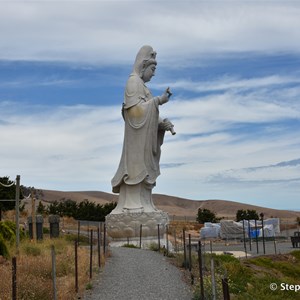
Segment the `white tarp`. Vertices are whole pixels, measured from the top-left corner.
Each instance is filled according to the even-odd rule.
[[[224,239],[228,239],[243,238],[243,227],[242,223],[233,221],[234,220],[221,220],[220,225],[221,223],[220,232],[220,237]]]
[[[256,221],[256,229],[255,226],[255,220],[243,220],[239,222],[236,222],[232,220],[223,220],[219,223],[221,224],[220,233],[220,237],[223,238],[233,239],[236,238],[244,238],[243,227],[243,221],[244,225],[245,237],[247,238],[252,237],[250,238],[255,238],[257,233],[257,237],[262,237],[262,222],[259,220]],[[272,218],[264,220],[264,233],[265,237],[272,237],[280,233],[280,222],[279,218]],[[256,230],[257,227],[257,232]]]
[[[204,226],[200,231],[200,238],[204,239],[207,238],[219,238],[220,236],[220,224],[216,223],[206,222],[205,224],[204,222]]]

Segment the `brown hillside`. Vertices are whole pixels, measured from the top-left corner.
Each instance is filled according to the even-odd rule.
[[[248,209],[255,210],[259,213],[263,212],[266,218],[273,217],[278,217],[282,219],[287,219],[294,220],[298,217],[300,217],[300,212],[284,210],[279,210],[231,201],[223,200],[189,200],[187,199],[159,194],[153,194],[153,201],[158,208],[168,212],[170,216],[175,216],[186,217],[190,219],[195,219],[199,207],[208,209],[216,213],[218,217],[222,217],[234,220],[237,210],[243,209],[247,210]],[[43,190],[43,202],[63,201],[69,199],[79,202],[87,199],[94,202],[102,204],[109,202],[117,201],[118,195],[98,191],[66,192],[50,190]]]

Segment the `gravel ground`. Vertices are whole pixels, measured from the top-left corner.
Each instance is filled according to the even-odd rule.
[[[84,298],[86,300],[110,300],[114,299],[131,300],[192,300],[192,293],[190,288],[183,280],[183,275],[175,266],[171,265],[163,255],[153,251],[119,247],[111,248],[112,255],[107,261],[104,270],[93,281],[93,289],[87,292]]]

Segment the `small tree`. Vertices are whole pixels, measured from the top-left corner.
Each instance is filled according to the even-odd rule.
[[[45,204],[44,206],[40,200],[37,208],[37,213],[42,215],[46,213],[47,210],[46,209]]]
[[[256,210],[252,210],[246,209],[248,210],[238,210],[236,214],[236,221],[238,222],[242,220],[257,220],[259,219],[258,212],[257,214]]]
[[[204,224],[206,222],[217,222],[221,219],[219,218],[217,218],[214,212],[210,211],[210,210],[205,208],[203,209],[199,208],[198,210],[197,219],[196,219],[200,224]]]

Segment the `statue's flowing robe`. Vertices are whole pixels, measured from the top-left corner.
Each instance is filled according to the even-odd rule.
[[[125,123],[125,129],[122,154],[118,169],[112,180],[112,189],[114,193],[120,193],[118,205],[120,209],[133,208],[142,209],[148,206],[148,210],[154,208],[151,197],[151,191],[155,184],[157,178],[160,174],[159,162],[161,152],[160,148],[163,142],[165,130],[159,130],[159,124],[161,121],[159,117],[159,97],[153,97],[141,78],[136,73],[132,73],[129,78],[126,87],[123,108],[123,116]],[[133,197],[127,187],[127,195],[121,195],[124,185],[133,189],[135,185],[139,185],[138,189],[133,193],[139,193]],[[138,198],[141,196],[140,200],[134,200],[129,198]],[[150,195],[145,195],[149,192],[143,190],[150,190]]]

